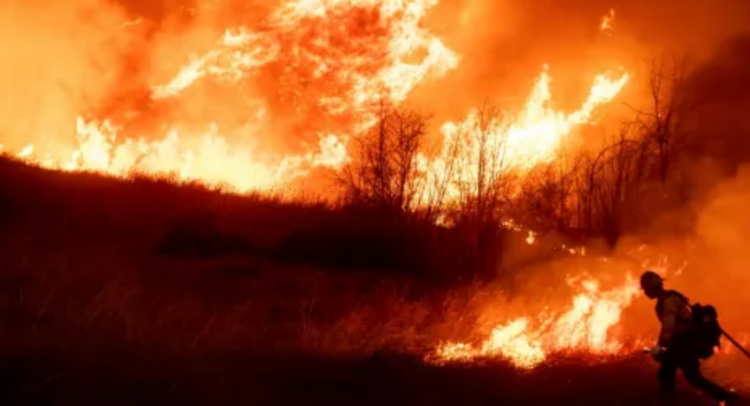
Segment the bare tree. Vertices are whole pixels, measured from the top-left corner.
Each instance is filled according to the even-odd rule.
[[[498,218],[498,210],[503,201],[501,191],[506,170],[505,161],[505,147],[506,135],[502,128],[502,118],[500,110],[486,101],[472,116],[465,126],[458,129],[452,138],[454,152],[455,168],[450,182],[458,193],[458,212],[464,221],[480,223],[497,222]]]
[[[576,224],[578,205],[575,195],[580,168],[584,162],[575,155],[570,157],[561,157],[556,161],[533,168],[522,180],[520,188],[521,192],[513,199],[512,217],[516,220],[537,231],[542,232],[553,230],[565,231],[573,228]]]
[[[632,108],[636,114],[632,121],[623,123],[616,137],[607,141],[599,151],[587,157],[580,157],[580,165],[576,168],[573,183],[578,227],[582,227],[589,234],[603,235],[612,243],[623,231],[623,227],[638,227],[652,218],[643,208],[652,212],[656,210],[655,199],[661,199],[668,194],[668,189],[675,158],[680,151],[680,116],[684,113],[680,102],[680,94],[685,72],[685,61],[667,62],[662,58],[651,60],[647,86],[649,99],[648,107],[643,109]]]
[[[378,109],[378,120],[372,131],[356,138],[359,158],[345,167],[336,178],[345,191],[345,199],[352,204],[394,209],[405,213],[413,208],[420,191],[420,183],[418,177],[417,157],[427,133],[428,117],[415,111],[406,109],[400,110],[383,103]]]
[[[452,132],[444,148],[449,162],[445,162],[446,175],[441,186],[441,194],[447,189],[452,190],[451,201],[444,209],[450,212],[453,223],[461,230],[466,243],[467,265],[471,272],[489,277],[494,276],[499,248],[499,232],[505,196],[503,192],[506,170],[505,162],[506,132],[504,131],[501,112],[496,106],[486,102],[465,121]]]
[[[680,102],[687,64],[686,59],[667,61],[664,57],[652,59],[649,64],[649,78],[648,85],[649,107],[644,109],[634,109],[637,114],[635,120],[639,125],[645,139],[651,143],[655,151],[658,177],[660,182],[666,183],[668,178],[678,140],[676,135],[679,131],[681,108]]]

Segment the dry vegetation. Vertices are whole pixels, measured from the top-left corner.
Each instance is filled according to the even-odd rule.
[[[651,69],[652,110],[638,111],[604,147],[568,154],[521,177],[510,169],[488,137],[480,136],[473,184],[457,183],[460,199],[448,205],[444,195],[450,179],[430,188],[418,178],[418,152],[428,149],[429,118],[418,112],[381,106],[379,125],[359,143],[359,159],[335,178],[344,193],[338,204],[285,201],[269,197],[225,195],[196,185],[179,186],[153,179],[118,181],[92,175],[48,172],[10,161],[0,161],[1,246],[0,269],[0,369],[3,403],[82,404],[235,404],[251,402],[273,404],[404,403],[458,404],[512,401],[524,403],[617,404],[647,403],[655,384],[640,362],[581,368],[577,360],[560,360],[524,377],[502,364],[469,369],[426,367],[410,357],[423,354],[437,341],[471,337],[484,322],[478,311],[488,303],[501,303],[521,265],[507,258],[508,249],[527,236],[499,225],[508,220],[555,238],[578,242],[602,239],[613,247],[623,234],[652,229],[657,219],[659,232],[685,232],[691,223],[668,215],[702,193],[703,183],[693,180],[688,162],[700,148],[683,125],[689,110],[681,91],[688,85],[683,65],[656,61]],[[489,103],[481,110],[480,133],[500,112]],[[462,167],[459,136],[450,166]],[[377,356],[365,362],[350,359],[382,353],[404,353],[403,357]],[[535,251],[534,261],[556,254]],[[451,227],[435,226],[437,219]]]
[[[450,288],[432,287],[416,276],[399,273],[386,278],[374,271],[331,272],[310,264],[282,264],[274,246],[300,225],[334,215],[323,207],[217,195],[197,188],[182,188],[152,181],[118,182],[94,176],[50,173],[3,160],[2,181],[6,217],[3,226],[2,284],[0,374],[2,404],[240,404],[308,404],[312,400],[326,404],[430,403],[440,405],[494,401],[549,402],[562,395],[581,404],[599,404],[614,395],[622,405],[651,396],[655,385],[642,362],[582,368],[581,359],[560,359],[528,376],[501,362],[469,368],[425,366],[418,357],[440,340],[466,339],[483,332],[476,326],[488,323],[477,310],[503,300],[503,291],[474,282]],[[192,238],[179,242],[171,255],[158,255],[159,241],[176,227],[192,230]],[[604,375],[607,392],[587,393],[590,378]],[[218,244],[219,250],[205,247],[229,234],[244,244]],[[543,383],[551,392],[534,395],[534,388]],[[218,213],[209,223],[201,213]],[[619,369],[630,368],[624,383]],[[192,246],[196,236],[204,240]]]

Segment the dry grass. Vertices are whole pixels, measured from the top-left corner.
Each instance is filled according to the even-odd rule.
[[[123,247],[104,243],[63,240],[53,251],[39,255],[36,239],[15,236],[2,244],[16,254],[2,258],[5,311],[18,324],[9,329],[19,331],[17,346],[65,346],[94,337],[110,337],[126,344],[139,344],[189,351],[211,351],[219,349],[302,350],[330,353],[367,354],[385,348],[420,352],[436,340],[466,337],[476,323],[474,309],[481,291],[478,286],[469,286],[449,294],[416,292],[407,281],[390,281],[364,274],[332,275],[301,266],[281,265],[251,258],[198,260],[160,259],[133,256]]]
[[[418,359],[443,340],[480,339],[494,321],[483,318],[483,308],[504,306],[503,292],[475,282],[446,288],[426,283],[415,274],[352,270],[330,271],[311,264],[280,263],[274,246],[296,230],[335,220],[335,211],[318,204],[284,203],[259,196],[243,198],[215,194],[199,188],[179,188],[153,181],[117,182],[93,176],[50,173],[0,161],[0,194],[5,218],[0,229],[0,404],[260,404],[267,405],[352,404],[424,404],[445,405],[514,402],[524,404],[650,404],[655,386],[642,361],[625,361],[621,364],[590,366],[577,359],[560,359],[533,372],[524,374],[501,362],[469,367],[427,366]],[[187,222],[186,229],[209,235],[237,235],[246,243],[233,251],[184,257],[159,255],[155,247],[166,233]]]
[[[313,351],[317,353],[368,354],[384,349],[423,353],[436,341],[468,337],[476,323],[476,306],[482,290],[476,283],[449,290],[427,286],[412,274],[354,271],[332,272],[308,264],[278,263],[277,258],[289,252],[275,248],[294,232],[311,228],[325,231],[325,223],[340,222],[332,208],[319,204],[285,202],[261,196],[240,197],[217,194],[199,187],[178,188],[163,182],[142,179],[118,182],[91,175],[71,175],[47,172],[9,162],[0,162],[0,191],[8,218],[0,238],[5,254],[0,258],[3,308],[8,321],[3,336],[7,348],[66,348],[82,341],[100,340],[190,352],[251,349],[259,351]],[[177,240],[178,248],[188,250],[168,257],[157,252],[165,234],[177,239],[193,233],[202,239],[196,248]],[[231,252],[195,252],[213,241],[226,248],[222,235],[235,235],[244,243]],[[301,243],[317,244],[320,234],[313,233]]]

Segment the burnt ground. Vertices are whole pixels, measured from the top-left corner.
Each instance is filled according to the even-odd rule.
[[[220,196],[201,189],[181,188],[153,181],[118,182],[93,176],[51,173],[0,160],[0,405],[385,405],[499,405],[657,405],[655,365],[641,355],[615,362],[591,364],[580,358],[554,358],[532,371],[520,371],[501,361],[468,365],[428,365],[412,354],[422,354],[439,341],[464,336],[475,327],[462,296],[413,286],[420,283],[402,276],[368,271],[330,271],[317,265],[287,264],[273,256],[273,247],[287,235],[329,213],[316,207]],[[710,404],[682,384],[683,405]],[[180,249],[163,252],[164,237],[178,235],[172,246]]]
[[[231,405],[252,404],[275,405],[381,405],[385,404],[476,405],[516,404],[527,405],[636,405],[658,404],[650,369],[638,361],[588,367],[572,364],[548,365],[530,373],[521,373],[503,365],[460,367],[431,367],[409,359],[334,359],[299,355],[253,356],[246,353],[205,355],[198,357],[157,353],[143,349],[130,348],[92,353],[87,357],[72,354],[42,353],[13,358],[5,358],[2,368],[3,387],[1,400],[4,405],[26,404],[177,405]],[[681,404],[690,405],[707,404],[687,388]]]

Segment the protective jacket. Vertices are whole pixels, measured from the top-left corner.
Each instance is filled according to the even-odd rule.
[[[661,328],[658,341],[660,346],[669,348],[673,343],[675,339],[679,339],[684,337],[689,333],[691,326],[691,314],[687,299],[681,293],[671,290],[667,290],[657,299],[656,310],[657,316],[661,324]]]

